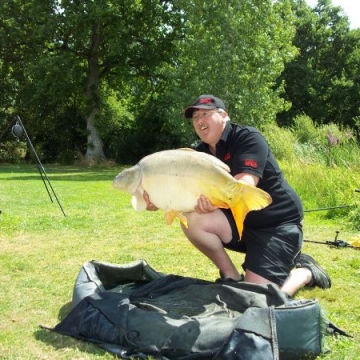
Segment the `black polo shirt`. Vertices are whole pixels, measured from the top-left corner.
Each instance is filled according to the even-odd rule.
[[[225,163],[230,167],[231,173],[234,176],[240,173],[247,173],[255,175],[260,178],[257,187],[269,193],[272,198],[272,204],[262,210],[250,212],[245,219],[244,226],[252,228],[262,228],[276,226],[281,224],[292,223],[299,224],[303,218],[303,210],[300,198],[284,178],[283,174],[266,141],[262,134],[255,128],[227,122],[221,138],[216,147],[216,157]],[[202,142],[194,149],[211,154],[208,144]]]

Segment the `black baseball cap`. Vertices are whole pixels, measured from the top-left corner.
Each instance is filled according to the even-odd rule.
[[[193,112],[197,109],[212,109],[217,108],[221,109],[226,110],[224,102],[220,99],[212,95],[202,95],[197,98],[193,104],[185,109],[184,114],[185,118],[189,118],[188,119],[192,118]]]

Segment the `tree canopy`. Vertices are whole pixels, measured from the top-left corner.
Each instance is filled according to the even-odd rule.
[[[182,121],[182,109],[203,93],[211,93],[225,99],[232,121],[261,127],[276,121],[282,125],[291,126],[294,116],[305,113],[319,123],[334,122],[355,127],[359,118],[359,30],[350,30],[348,21],[339,8],[332,6],[330,0],[319,0],[318,6],[312,9],[302,0],[237,0],[221,1],[179,0],[175,1],[135,0],[14,0],[0,3],[0,84],[3,95],[0,99],[0,131],[14,115],[19,115],[33,137],[42,157],[49,161],[72,162],[76,156],[82,156],[90,163],[110,158],[118,161],[131,162],[151,152],[162,149],[189,145],[195,138],[188,121]]]
[[[293,1],[293,10],[296,16],[296,34],[293,42],[299,51],[299,55],[286,65],[285,70],[280,79],[286,83],[286,92],[284,96],[286,100],[291,102],[292,106],[289,111],[281,113],[278,118],[281,124],[289,124],[297,115],[304,114],[308,115],[318,124],[334,123],[355,128],[359,116],[360,86],[359,80],[360,62],[359,52],[360,40],[360,29],[350,30],[348,19],[343,14],[341,8],[333,6],[330,0],[319,0],[317,6],[313,9],[309,8],[303,0]]]

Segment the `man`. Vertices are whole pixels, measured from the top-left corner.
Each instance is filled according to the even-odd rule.
[[[187,213],[188,228],[182,227],[185,234],[192,244],[211,260],[220,270],[221,281],[238,281],[242,279],[248,282],[260,284],[274,283],[291,296],[304,286],[318,286],[324,289],[331,287],[331,281],[328,275],[313,258],[305,254],[300,254],[303,238],[302,227],[303,211],[300,199],[284,178],[282,172],[265,139],[256,128],[231,123],[223,101],[212,95],[200,95],[193,104],[185,109],[185,118],[192,120],[194,128],[201,141],[196,150],[208,153],[218,158],[228,165],[232,174],[236,179],[253,186],[256,186],[269,193],[272,198],[272,204],[262,210],[249,212],[244,223],[244,230],[240,241],[235,221],[229,209],[221,209],[214,207],[208,199],[202,196],[199,200],[194,212]],[[225,249],[246,253],[243,268],[245,272],[244,278],[233,263]],[[148,204],[147,210],[157,210],[145,193],[144,197]]]

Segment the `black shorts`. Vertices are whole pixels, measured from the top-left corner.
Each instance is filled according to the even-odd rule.
[[[303,243],[303,234],[301,224],[285,224],[268,228],[250,228],[244,227],[242,237],[240,241],[238,231],[233,217],[229,209],[221,209],[226,216],[231,227],[233,236],[231,242],[224,244],[225,248],[246,254],[244,263],[242,265],[244,271],[249,270],[259,275],[280,286],[282,286],[295,264]]]

